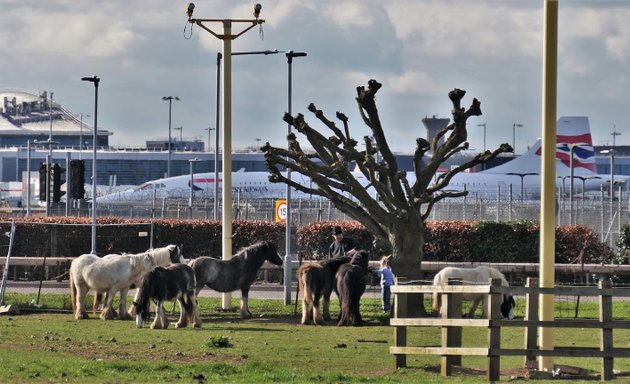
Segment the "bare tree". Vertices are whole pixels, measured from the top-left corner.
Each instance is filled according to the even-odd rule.
[[[493,152],[486,151],[477,155],[469,161],[436,176],[441,164],[455,154],[468,148],[466,124],[469,117],[481,115],[480,102],[475,98],[468,109],[462,108],[460,104],[465,94],[463,90],[455,89],[448,94],[453,106],[452,115],[453,122],[437,134],[432,143],[423,138],[417,138],[413,161],[415,182],[410,185],[405,171],[399,170],[396,159],[387,142],[375,102],[375,96],[382,85],[375,80],[369,80],[367,89],[363,86],[357,87],[357,102],[363,121],[372,130],[372,137],[364,136],[365,150],[357,150],[358,142],[351,137],[347,116],[337,111],[336,116],[344,126],[339,127],[311,103],[307,109],[333,133],[328,138],[307,123],[301,113],[294,117],[286,113],[283,119],[307,139],[315,152],[303,152],[294,133],[288,135],[288,149],[272,147],[269,143],[262,147],[270,172],[269,181],[287,183],[299,191],[328,198],[336,208],[363,224],[374,236],[375,240],[392,254],[390,262],[395,274],[413,279],[421,278],[424,240],[423,233],[425,222],[435,204],[442,199],[467,195],[467,191],[449,191],[445,189],[454,175],[481,163],[487,162],[501,153],[513,151],[509,144],[503,144]],[[289,179],[279,171],[282,167],[309,177],[316,186],[306,186]],[[353,162],[368,182],[367,186],[353,176],[348,165]],[[377,163],[374,157],[378,150],[383,160]],[[423,160],[429,151],[433,153],[424,163]],[[442,137],[447,138],[440,144]]]

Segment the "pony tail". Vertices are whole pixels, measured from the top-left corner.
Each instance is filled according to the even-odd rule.
[[[76,309],[77,305],[76,301],[77,299],[77,290],[75,282],[74,275],[72,270],[70,270],[69,274],[69,278],[71,294],[71,301],[73,312],[74,313],[76,313]]]
[[[432,308],[434,312],[438,312],[440,308],[440,297],[441,297],[439,293],[435,292],[434,294],[433,292],[433,297]]]
[[[300,274],[298,281],[299,285],[299,289],[302,293],[304,300],[308,303],[312,303],[313,299],[312,282],[311,283],[312,277],[308,270],[302,270]]]

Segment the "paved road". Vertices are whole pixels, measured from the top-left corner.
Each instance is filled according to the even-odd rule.
[[[279,299],[284,299],[284,287],[279,284],[256,284],[252,285],[249,296],[250,298]],[[39,282],[15,281],[9,280],[5,292],[26,293],[37,293],[40,286]],[[69,293],[69,281],[63,281],[59,282],[55,281],[43,281],[41,287],[41,293],[65,294]],[[199,297],[221,297],[221,293],[205,288],[200,292]],[[376,295],[375,297],[380,298],[380,286],[367,286],[366,295]],[[240,299],[241,295],[240,290],[232,293],[232,297]],[[293,283],[291,297],[295,298],[297,286]],[[134,295],[136,290],[130,290],[130,296]]]

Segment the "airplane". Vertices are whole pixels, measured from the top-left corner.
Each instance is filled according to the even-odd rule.
[[[489,199],[507,195],[511,184],[513,199],[540,199],[540,186],[541,140],[539,139],[526,153],[504,164],[479,172],[459,173],[452,178],[447,189],[453,191],[467,190],[470,194]],[[608,175],[597,175],[588,117],[562,117],[558,120],[557,131],[556,172],[556,187],[566,192],[565,180],[570,176],[570,155],[573,154],[574,190],[575,195],[588,191],[599,191],[602,184],[609,180]],[[150,203],[155,199],[185,199],[190,197],[190,174],[149,181],[134,188],[97,197],[97,203],[115,204],[120,203]],[[286,185],[282,183],[272,183],[268,180],[269,172],[247,172],[240,170],[232,174],[233,199],[274,198],[284,198],[286,194]],[[198,173],[193,175],[193,190],[195,198],[212,198],[214,191],[215,173]],[[306,186],[310,186],[310,178],[292,171],[292,179]],[[292,189],[291,196],[296,199],[307,198],[321,198]],[[355,178],[365,185],[369,184],[364,175],[359,172],[354,172]],[[411,185],[416,181],[413,172],[407,172],[407,179]],[[614,176],[617,181],[627,180],[628,176]],[[219,173],[219,192],[223,175]],[[624,189],[629,184],[625,182]]]
[[[602,184],[609,189],[606,183],[610,184],[610,175],[603,175],[597,174],[594,151],[588,118],[584,116],[572,116],[558,118],[556,137],[556,189],[567,195],[570,189],[571,165],[573,169],[573,190],[574,196],[581,195],[590,191],[600,191]],[[506,163],[480,172],[462,173],[455,175],[449,183],[448,189],[455,190],[469,190],[469,196],[476,194],[481,197],[492,198],[499,196],[508,196],[511,184],[513,198],[532,200],[540,199],[541,183],[541,170],[542,140],[538,139],[532,147],[524,154]],[[614,175],[615,190],[621,185],[624,191],[628,191],[628,176],[622,175]],[[573,155],[573,164],[571,164],[571,155]]]

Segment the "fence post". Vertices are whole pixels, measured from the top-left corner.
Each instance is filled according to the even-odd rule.
[[[527,278],[526,287],[528,288],[526,298],[525,321],[537,321],[538,319],[539,293],[531,293],[531,288],[538,288],[539,284],[538,278]],[[525,348],[527,351],[524,364],[526,368],[536,368],[536,355],[534,351],[537,347],[537,326],[528,325],[525,328],[524,342],[525,340]]]
[[[405,318],[408,316],[406,312],[408,307],[407,302],[407,293],[396,293],[394,297],[394,318]],[[395,347],[407,347],[407,326],[394,326],[394,343]],[[402,368],[407,366],[406,361],[406,354],[395,354],[395,365],[397,369]],[[400,282],[404,282],[406,279],[402,277],[395,277],[395,285],[399,285]]]
[[[610,324],[613,312],[612,307],[612,296],[610,292],[612,285],[610,278],[605,280],[600,280],[598,284],[600,291],[600,320],[602,328],[601,333],[600,350],[603,352],[613,352],[613,330]],[[608,356],[602,358],[601,375],[601,380],[605,381],[614,379],[614,375],[613,371],[614,363],[613,357]]]
[[[441,302],[440,309],[442,319],[462,319],[462,295],[458,293],[438,293],[441,297]],[[441,344],[442,348],[457,347],[461,347],[462,333],[461,327],[457,326],[443,326],[441,329]],[[441,360],[441,376],[452,376],[452,366],[455,365],[461,366],[461,355],[442,355]],[[448,285],[462,285],[462,279],[456,278],[448,278]]]
[[[488,303],[487,310],[489,322],[488,333],[488,343],[489,345],[488,356],[487,377],[488,381],[493,382],[500,380],[500,356],[497,351],[500,347],[501,330],[498,323],[501,317],[501,306],[503,294],[495,291],[496,288],[500,288],[502,286],[501,279],[490,279],[490,292],[488,296]]]

